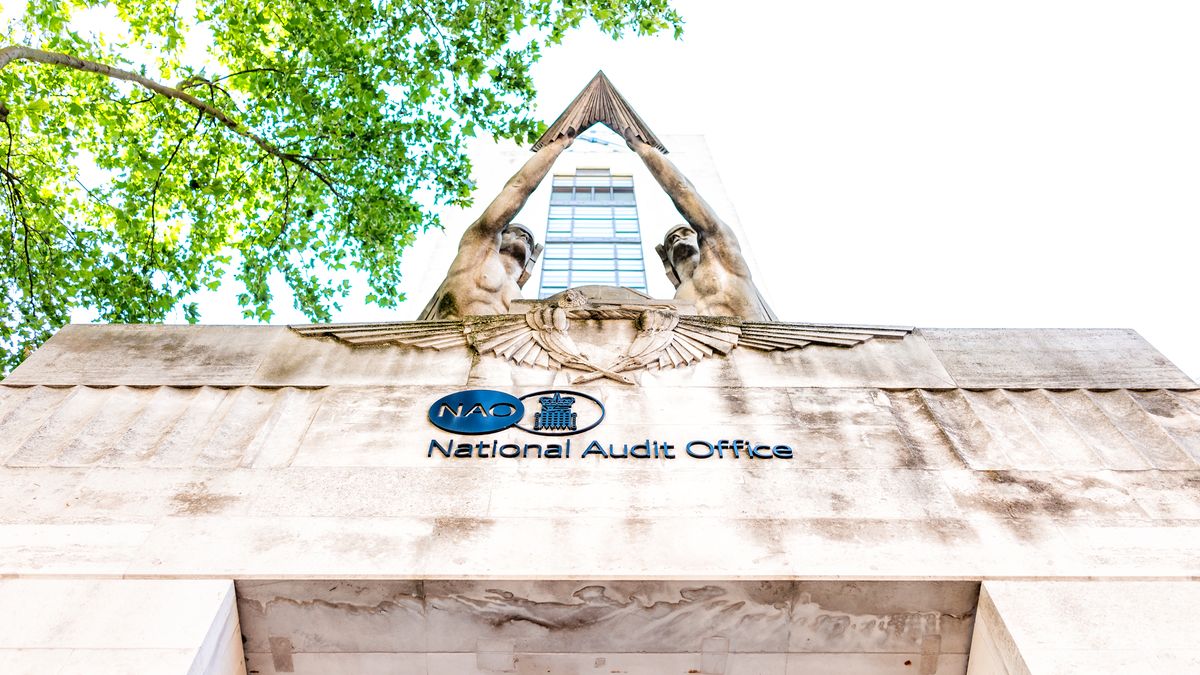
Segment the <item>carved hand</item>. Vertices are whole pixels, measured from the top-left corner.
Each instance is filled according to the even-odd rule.
[[[571,128],[568,128],[565,133],[558,136],[553,142],[549,143],[546,147],[559,146],[558,150],[561,151],[567,149],[573,144],[575,136],[575,130]]]
[[[628,147],[636,153],[640,154],[643,149],[651,146],[639,139],[633,129],[628,127],[622,132]]]

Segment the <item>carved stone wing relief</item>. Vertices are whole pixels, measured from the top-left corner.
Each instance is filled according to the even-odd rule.
[[[648,369],[689,366],[716,353],[727,354],[736,346],[740,329],[735,325],[714,323],[701,317],[683,316],[670,309],[652,308],[635,314],[636,336],[619,359],[608,368],[618,373]],[[598,377],[594,374],[586,374],[576,379],[573,383],[585,383]]]
[[[468,346],[463,320],[435,320],[430,321],[293,325],[289,327],[300,335],[314,337],[332,337],[344,343],[354,346],[365,346],[387,344],[400,344],[414,347],[438,350]],[[486,317],[491,318],[510,318],[506,317]]]
[[[468,344],[481,354],[491,353],[516,364],[554,369],[560,368],[561,364],[545,347],[545,342],[538,342],[535,330],[530,324],[526,315],[503,315],[494,317],[478,317],[484,321],[475,321],[473,316],[462,322],[462,329]]]
[[[902,338],[912,332],[912,327],[880,327],[852,325],[770,322],[739,322],[741,329],[740,345],[765,351],[786,350],[803,347],[812,344],[845,347],[853,347],[873,338]]]
[[[468,346],[480,354],[493,354],[516,365],[555,369],[567,368],[584,372],[572,382],[577,384],[605,378],[628,384],[636,384],[626,373],[642,370],[687,367],[715,354],[726,355],[739,346],[764,351],[783,351],[802,348],[811,344],[849,348],[874,338],[900,339],[912,332],[913,328],[773,322],[748,322],[734,318],[681,315],[669,308],[593,308],[538,304],[524,314],[469,317],[457,320],[291,326],[300,335],[330,337],[354,346],[393,344],[436,350]],[[633,319],[638,333],[616,361],[604,367],[585,355],[570,335],[571,319]]]
[[[568,368],[581,370],[628,384],[634,383],[631,379],[595,364],[584,355],[569,334],[570,325],[567,310],[558,306],[534,307],[524,315],[507,315],[499,317],[468,317],[461,325],[468,342],[479,354],[491,353],[515,364],[553,369]]]

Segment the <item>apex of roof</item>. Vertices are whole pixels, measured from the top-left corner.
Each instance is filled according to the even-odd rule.
[[[665,153],[669,151],[616,89],[601,70],[595,76],[531,148],[535,152],[563,135],[578,135],[597,123],[603,123],[618,134],[624,136],[628,130],[639,139]]]

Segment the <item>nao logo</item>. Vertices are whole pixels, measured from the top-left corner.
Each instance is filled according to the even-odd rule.
[[[523,418],[525,408],[522,401],[506,393],[490,390],[469,390],[454,393],[444,397],[435,402],[429,411],[429,418],[432,423],[442,429],[453,432],[469,434],[483,434],[497,432],[515,425]]]
[[[599,425],[606,414],[603,405],[597,398],[581,392],[561,390],[544,390],[518,397],[496,390],[468,390],[454,393],[437,400],[429,409],[429,420],[436,426],[446,431],[474,435],[494,433],[513,427],[533,434],[549,436],[565,436],[585,432]]]

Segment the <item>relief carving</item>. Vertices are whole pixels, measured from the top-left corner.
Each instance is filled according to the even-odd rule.
[[[686,367],[710,357],[726,355],[739,346],[762,351],[783,351],[802,348],[811,344],[849,348],[874,338],[900,339],[911,332],[911,328],[749,321],[733,317],[714,317],[683,314],[674,302],[654,300],[628,289],[592,286],[567,290],[545,300],[514,303],[514,307],[529,306],[524,313],[472,316],[450,320],[380,323],[357,323],[291,326],[300,335],[332,338],[353,346],[394,344],[425,349],[469,348],[479,354],[498,356],[516,366],[582,371],[571,383],[578,384],[605,378],[625,384],[636,384],[630,374],[645,370]],[[637,334],[615,361],[600,364],[582,352],[571,335],[571,322],[587,320],[633,320]]]

